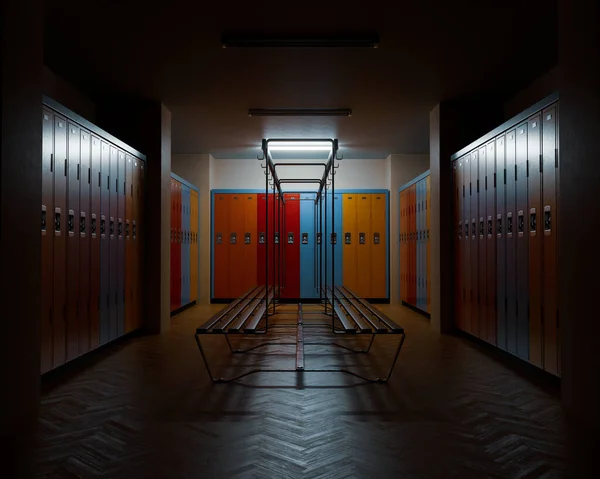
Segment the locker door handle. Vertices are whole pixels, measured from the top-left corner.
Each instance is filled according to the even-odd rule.
[[[502,214],[498,214],[497,217],[497,236],[498,238],[502,237]]]
[[[480,217],[479,224],[479,229],[480,239],[482,239],[484,235],[484,222],[483,217]]]
[[[130,225],[129,220],[126,220],[125,229],[125,233],[126,239],[129,239],[130,237]],[[172,232],[171,235],[172,237]]]
[[[69,236],[73,236],[74,234],[74,212],[73,210],[69,210],[68,213],[68,232]]]
[[[61,232],[61,209],[59,208],[55,208],[54,226],[55,234],[56,236],[60,236]]]
[[[86,213],[84,212],[80,212],[80,235],[81,237],[85,237],[86,233]]]
[[[94,214],[92,214],[91,218],[91,222],[90,226],[92,237],[95,238],[96,236],[96,215]]]
[[[123,225],[122,220],[120,217],[118,220],[118,235],[119,239],[122,239],[123,233]]]
[[[487,231],[488,229],[488,238],[491,238],[493,234],[493,228],[492,217],[490,216],[488,216],[488,225]]]
[[[102,237],[106,236],[105,235],[105,218],[103,214],[101,217],[100,228],[100,232]]]
[[[513,217],[512,212],[508,212],[507,215],[507,236],[512,237],[513,229]]]
[[[518,232],[521,237],[524,233],[524,213],[521,209],[518,213]]]
[[[114,229],[115,225],[114,218],[112,217],[110,217],[109,224],[109,235],[112,237],[114,237],[115,227]]]
[[[464,235],[465,239],[468,239],[469,233],[469,222],[467,219],[464,224]]]
[[[548,236],[551,232],[552,227],[551,216],[551,207],[547,204],[544,208],[544,233]]]
[[[533,236],[537,235],[536,234],[537,223],[536,214],[536,209],[531,207],[530,212],[530,234]]]
[[[475,239],[476,237],[476,228],[477,228],[476,224],[476,220],[474,218],[471,223],[472,228],[471,229],[472,239]]]
[[[42,235],[45,235],[46,233],[46,227],[47,223],[46,216],[46,206],[44,205],[42,205],[41,216],[41,229]]]
[[[132,223],[132,237],[135,241],[137,234],[136,222],[134,220]]]

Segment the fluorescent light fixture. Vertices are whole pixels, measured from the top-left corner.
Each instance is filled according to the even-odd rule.
[[[248,109],[248,116],[252,117],[255,116],[339,116],[352,117],[352,110],[347,108],[323,109]]]
[[[328,142],[269,142],[268,147],[269,151],[330,151],[332,148],[332,144]]]

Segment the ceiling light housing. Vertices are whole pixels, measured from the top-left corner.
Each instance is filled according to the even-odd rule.
[[[316,37],[269,37],[247,36],[222,36],[222,48],[328,48],[378,48],[379,44],[379,39],[378,35],[367,35],[363,36],[337,37],[328,38]]]
[[[261,116],[331,116],[352,117],[352,110],[347,108],[339,108],[335,109],[248,109],[248,117]]]
[[[332,142],[324,141],[271,141],[267,143],[269,151],[331,151],[332,147]]]

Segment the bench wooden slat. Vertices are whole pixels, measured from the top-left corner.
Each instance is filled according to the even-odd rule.
[[[300,371],[304,370],[304,353],[303,330],[302,305],[300,303],[298,309],[297,327],[296,350],[296,370]]]
[[[197,328],[197,333],[206,333],[211,329],[220,321],[227,315],[245,299],[249,296],[255,294],[256,290],[260,289],[260,286],[256,286],[247,291],[245,295],[238,298],[231,303],[226,307],[218,312],[214,315],[207,321],[203,324]]]
[[[234,333],[238,332],[242,329],[245,322],[249,319],[260,304],[263,299],[261,298],[255,298],[249,305],[228,328],[228,331]]]
[[[361,298],[357,297],[350,289],[346,287],[341,288],[350,295],[354,297],[358,302],[366,308],[379,320],[387,326],[392,332],[397,333],[404,333],[404,329],[398,325],[392,320],[384,314],[365,301]]]
[[[230,314],[219,323],[215,324],[212,329],[212,332],[218,333],[222,333],[228,329],[229,325],[233,323],[239,315],[249,307],[255,298],[261,295],[264,289],[264,286],[257,291],[245,298],[235,309],[230,312]]]
[[[327,298],[332,305],[335,313],[337,314],[338,318],[346,332],[355,333],[356,329],[348,318],[341,306],[339,300],[336,300],[332,290],[328,288],[327,291]]]
[[[377,333],[387,333],[388,329],[385,324],[383,324],[378,320],[373,320],[371,311],[364,307],[357,299],[352,296],[347,295],[346,293],[338,287],[336,287],[341,296],[356,310],[357,314],[361,319],[364,322],[368,324],[369,331],[374,331]]]

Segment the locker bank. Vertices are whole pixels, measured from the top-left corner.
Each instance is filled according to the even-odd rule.
[[[597,236],[600,43],[598,7],[559,0],[467,5],[462,2],[404,5],[325,2],[313,5],[127,2],[103,5],[25,0],[4,4],[0,15],[1,63],[0,249],[3,398],[0,433],[7,477],[596,477],[600,430],[600,329],[597,312],[599,252]]]

